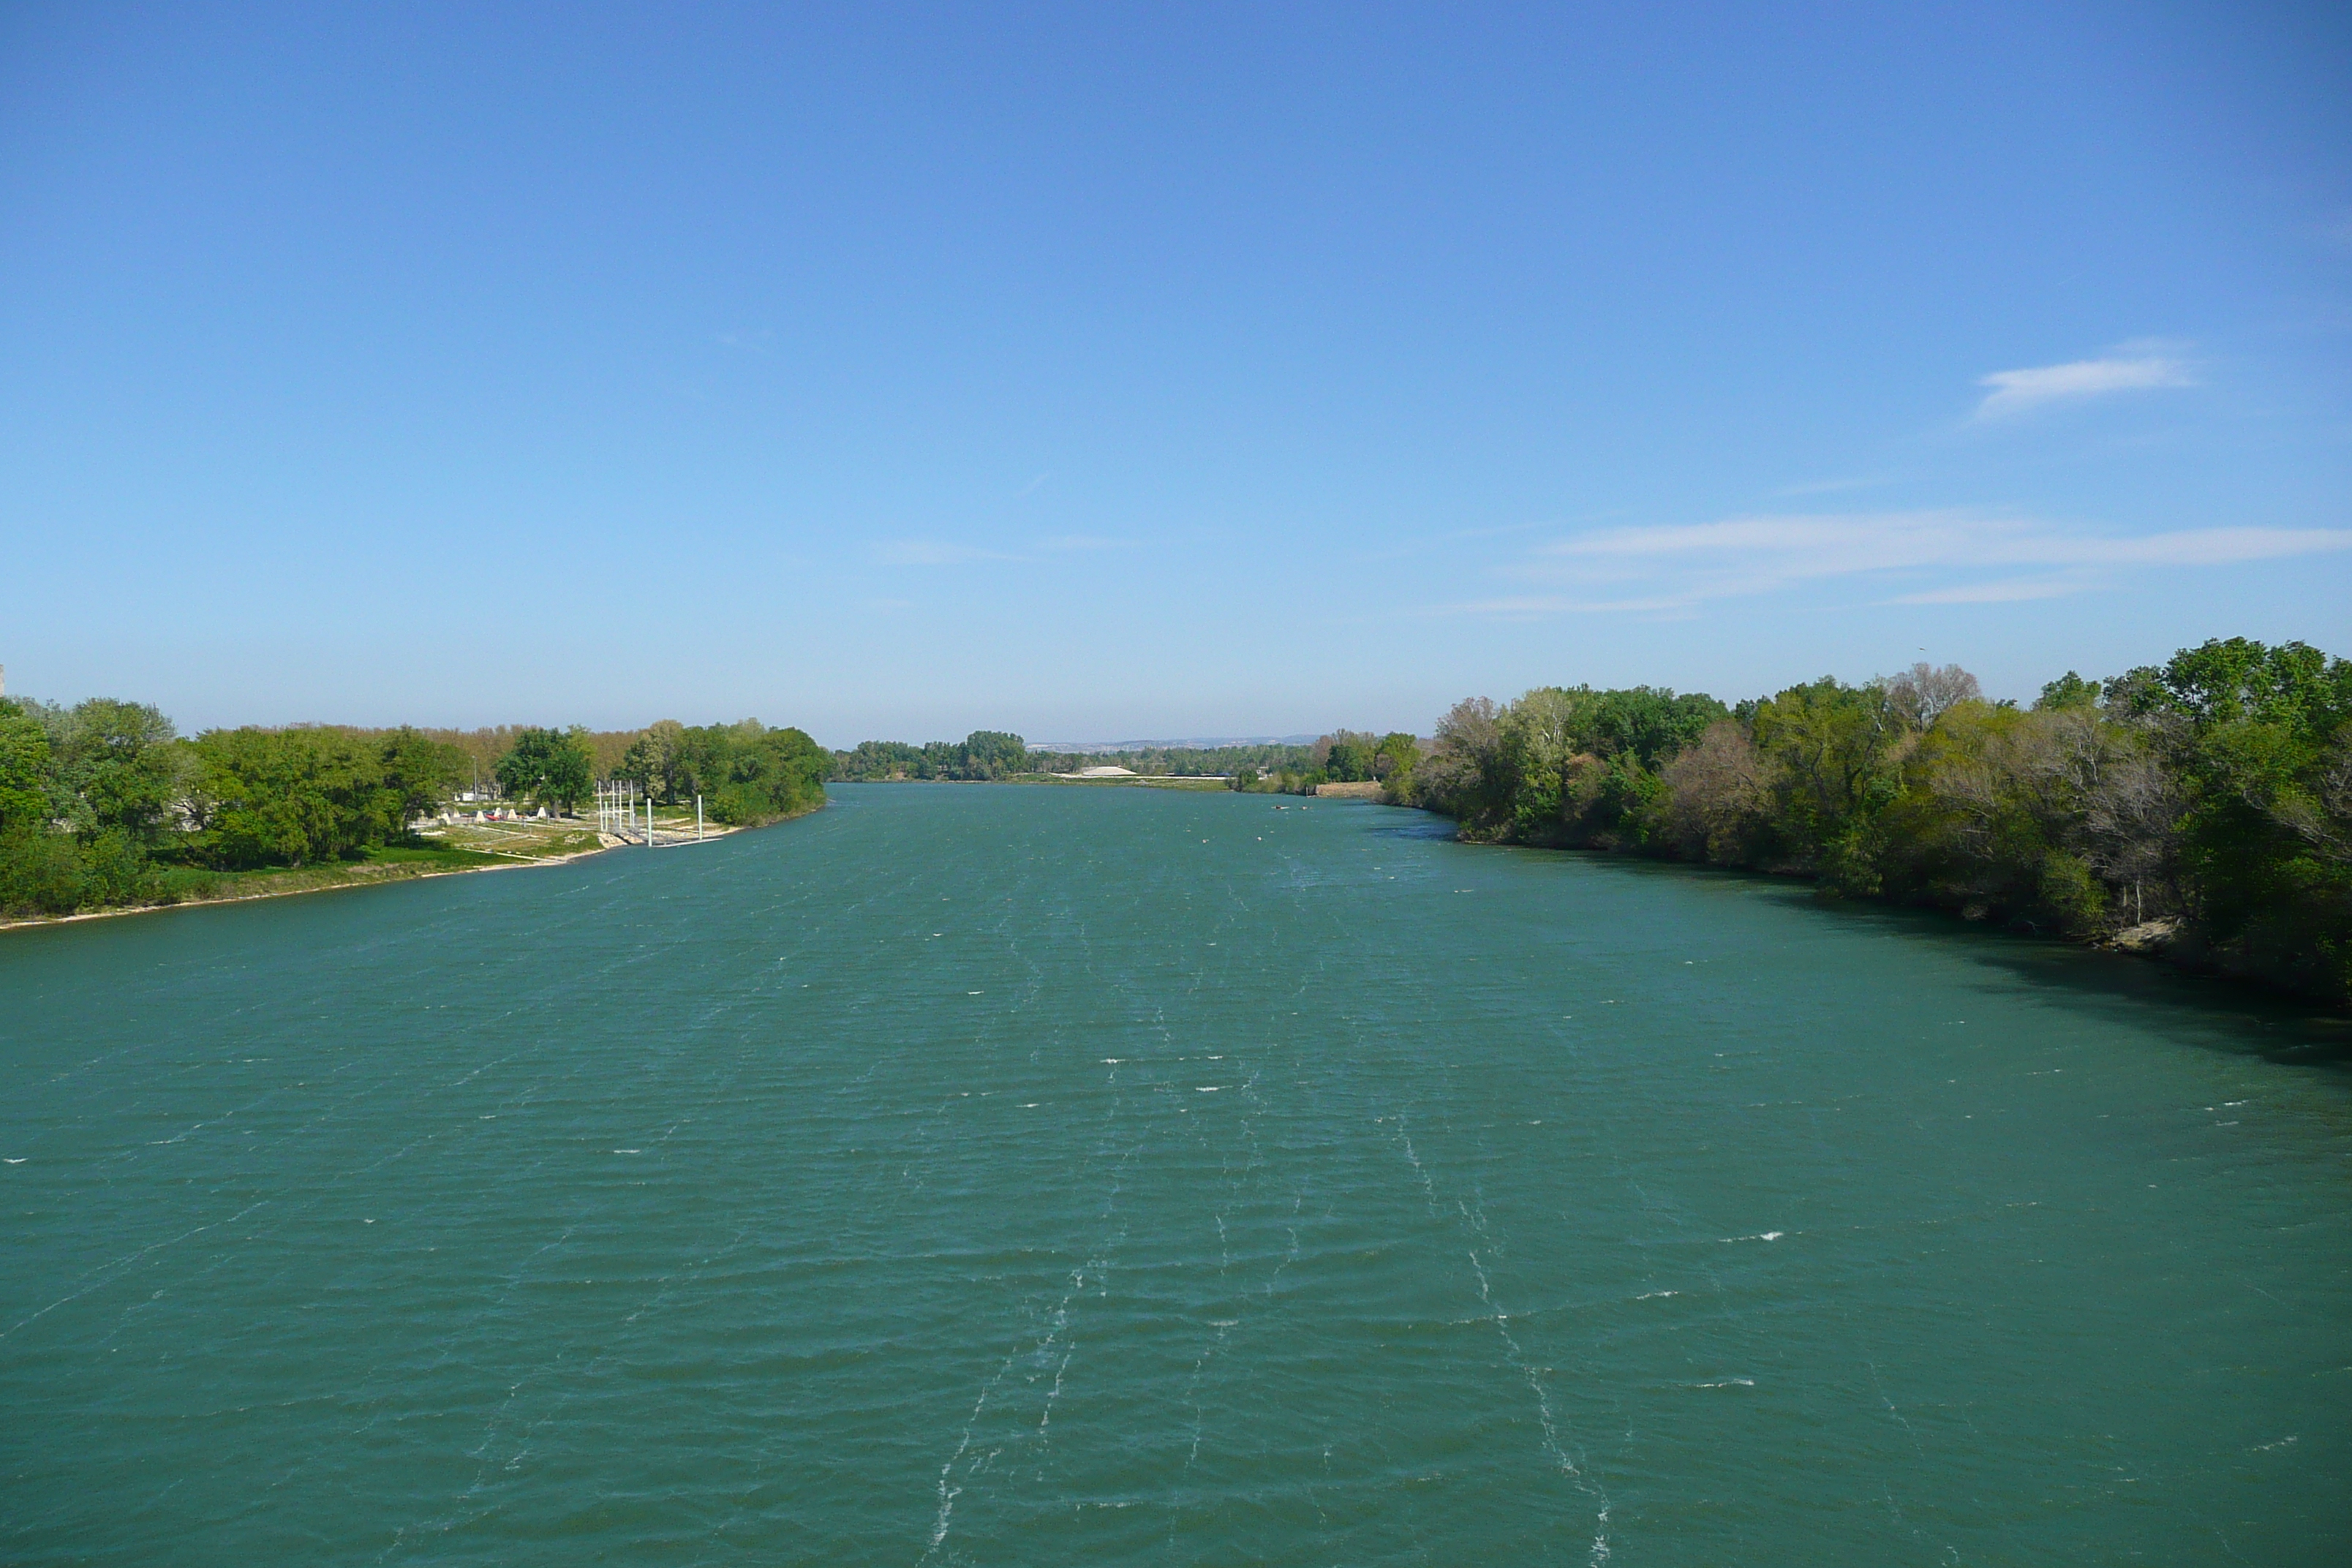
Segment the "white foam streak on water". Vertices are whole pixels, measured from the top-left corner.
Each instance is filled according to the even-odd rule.
[[[110,1261],[85,1276],[79,1288],[52,1301],[0,1331],[0,1341],[6,1340],[57,1310],[63,1308],[107,1285],[157,1253],[209,1232],[220,1225],[234,1225],[264,1205],[256,1202],[223,1221],[197,1226],[171,1237],[143,1247]]]
[[[1561,1437],[1549,1391],[1538,1370],[1529,1363],[1517,1339],[1511,1332],[1508,1314],[1494,1300],[1488,1274],[1474,1246],[1465,1252],[1475,1277],[1479,1300],[1489,1310],[1491,1320],[1504,1345],[1509,1364],[1517,1371],[1535,1396],[1544,1447],[1560,1472],[1599,1504],[1591,1561],[1601,1563],[1608,1558],[1607,1530],[1609,1505],[1607,1495],[1596,1478],[1588,1477]],[[1473,1231],[1484,1233],[1483,1215],[1464,1208],[1463,1213]]]
[[[953,1505],[963,1488],[950,1485],[955,1468],[971,1447],[973,1436],[990,1397],[1013,1363],[1014,1356],[1008,1354],[995,1374],[983,1385],[966,1421],[955,1450],[941,1466],[938,1484],[938,1510],[923,1560],[928,1561],[946,1539],[950,1526]]]

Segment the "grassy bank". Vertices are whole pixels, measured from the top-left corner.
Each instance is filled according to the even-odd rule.
[[[167,883],[177,882],[173,902],[210,901],[270,896],[389,881],[525,862],[545,858],[488,853],[459,847],[389,846],[372,848],[354,860],[295,868],[268,868],[247,871],[218,873],[180,868],[166,874]]]
[[[27,917],[0,922],[0,929],[156,910],[163,909],[315,892],[534,863],[551,863],[563,857],[528,857],[438,846],[420,847],[387,846],[370,848],[352,859],[308,866],[219,872],[183,867],[165,868],[160,872],[160,896],[104,910]]]

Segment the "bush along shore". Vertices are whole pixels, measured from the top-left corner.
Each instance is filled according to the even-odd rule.
[[[2297,642],[2278,646],[2220,639],[2103,682],[2065,674],[2029,707],[1983,700],[1976,679],[1956,667],[1927,667],[1855,686],[1827,678],[1728,708],[1713,698],[1656,689],[1538,689],[1506,705],[1469,699],[1444,715],[1427,754],[1385,777],[1387,799],[1451,816],[1465,840],[1620,851],[1815,878],[1824,894],[1928,905],[2032,931],[2153,952],[2190,966],[2252,978],[2337,1004],[2352,998],[2352,664]]]
[[[667,721],[638,731],[611,732],[530,728],[466,731],[314,726],[215,730],[184,739],[154,706],[96,698],[69,708],[0,698],[0,920],[16,921],[293,892],[569,858],[603,846],[593,826],[567,820],[593,797],[596,778],[634,783],[645,799],[689,809],[699,795],[714,823],[753,827],[822,805],[829,757],[798,729],[770,729],[754,721],[695,728]],[[530,832],[466,845],[435,824],[463,794],[477,810],[485,796],[539,814]]]

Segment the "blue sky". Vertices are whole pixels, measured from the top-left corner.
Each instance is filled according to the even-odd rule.
[[[1420,728],[1458,697],[1584,680],[1756,694],[1798,679],[1958,660],[2011,696],[2069,668],[2105,675],[2215,635],[2352,647],[2352,28],[2340,6],[1989,5],[1858,7],[116,7],[78,4],[0,10],[0,650],[12,692],[154,699],[181,722],[796,721],[829,743],[1012,727],[1037,740]]]

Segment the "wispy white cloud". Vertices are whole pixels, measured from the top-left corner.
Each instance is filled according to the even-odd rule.
[[[1980,420],[2013,416],[2055,402],[2080,400],[2122,391],[2185,387],[2198,384],[2186,363],[2152,349],[2100,358],[2038,367],[1996,372],[1980,378],[1979,384],[1992,389],[1980,403],[1974,416]]]
[[[1998,603],[2056,597],[2102,588],[2129,571],[2184,567],[2215,567],[2352,550],[2352,529],[2216,528],[2129,535],[1963,510],[1749,516],[1696,525],[1665,525],[1596,531],[1553,542],[1506,570],[1543,590],[1446,605],[1448,612],[1512,616],[1580,613],[1687,613],[1711,603],[1846,579],[1905,604]]]
[[[1050,537],[1038,541],[1039,548],[1055,552],[1097,552],[1134,548],[1135,541],[1108,537],[1073,534]]]
[[[2082,565],[2224,565],[2352,549],[2352,529],[2286,529],[2247,527],[2178,531],[2140,536],[2057,538],[2032,546],[2042,553],[2013,557]]]
[[[1538,619],[1564,614],[1628,614],[1687,612],[1695,603],[1688,595],[1670,595],[1629,598],[1594,598],[1559,595],[1520,595],[1437,605],[1430,612],[1440,615],[1473,615],[1507,619]]]
[[[1943,564],[2222,564],[2352,547],[2352,529],[2214,528],[2135,535],[2071,531],[2057,525],[1958,510],[1866,514],[1756,516],[1695,525],[1667,525],[1601,531],[1546,545],[1544,555],[1608,561],[1675,557],[1753,558],[1769,562],[1775,575],[1795,578]]]
[[[1009,550],[919,538],[881,542],[873,546],[874,556],[881,564],[895,566],[938,567],[988,563],[1036,562],[1047,555],[1111,552],[1138,548],[1136,540],[1074,533],[1034,539],[1023,549]]]
[[[1784,487],[1773,493],[1785,498],[1846,492],[1877,487],[1889,482],[1885,477],[1853,477],[1805,482]]]
[[[969,545],[922,540],[885,541],[876,546],[876,557],[882,564],[906,566],[949,566],[980,562],[1013,560],[1017,558],[1002,552]]]
[[[1983,584],[1966,584],[1897,595],[1885,602],[1901,605],[1982,604],[2024,602],[2066,596],[2084,591],[2082,582],[2062,577],[2003,579]]]

